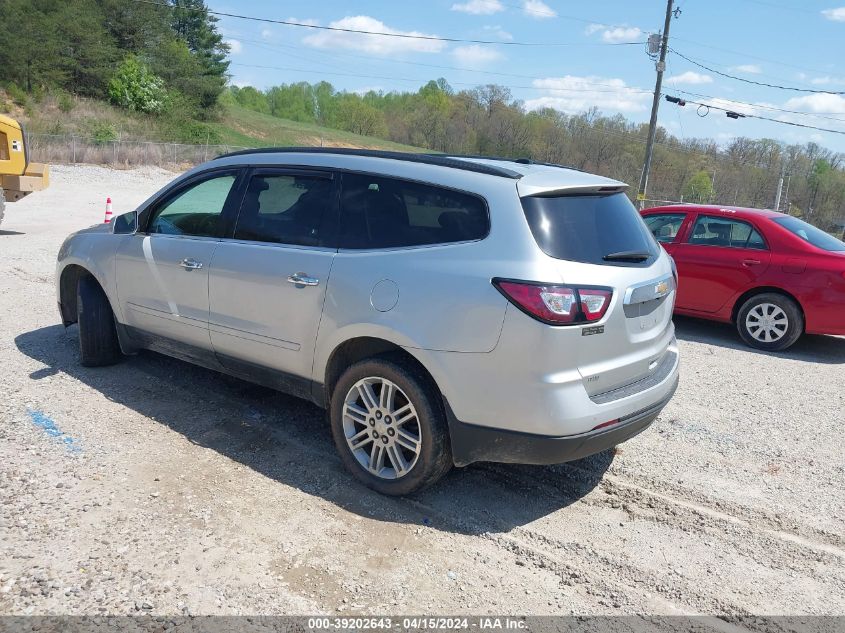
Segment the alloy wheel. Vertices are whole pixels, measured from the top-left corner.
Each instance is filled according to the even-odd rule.
[[[344,401],[342,426],[348,447],[361,466],[371,474],[382,479],[398,479],[409,473],[419,460],[421,445],[421,431],[417,411],[405,393],[394,383],[382,377],[367,377],[355,383],[347,393]]]

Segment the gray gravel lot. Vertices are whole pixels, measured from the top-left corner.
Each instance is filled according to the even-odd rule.
[[[58,322],[53,283],[56,252],[68,232],[101,221],[106,195],[113,197],[116,214],[130,209],[174,176],[158,169],[117,171],[91,166],[56,167],[51,188],[8,207],[0,238],[0,614],[288,614],[292,613],[567,614],[845,614],[845,338],[809,336],[784,355],[768,355],[744,348],[731,327],[678,318],[676,323],[682,352],[682,382],[675,398],[650,429],[613,452],[554,468],[478,465],[454,471],[435,487],[409,499],[389,499],[363,489],[341,470],[322,411],[307,403],[148,352],[109,368],[89,369],[77,365],[76,327],[66,331]]]

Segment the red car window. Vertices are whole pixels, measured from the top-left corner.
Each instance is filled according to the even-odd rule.
[[[645,216],[644,220],[647,226],[658,242],[665,243],[671,243],[675,241],[687,216],[685,213],[666,213],[664,214],[654,214]]]
[[[747,222],[735,219],[706,215],[700,215],[696,220],[692,232],[687,241],[690,244],[763,250],[768,249],[762,236],[752,225]]]

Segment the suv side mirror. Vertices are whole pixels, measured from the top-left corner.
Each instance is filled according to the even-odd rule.
[[[116,217],[113,221],[113,234],[133,234],[137,229],[138,220],[136,211],[132,211]]]

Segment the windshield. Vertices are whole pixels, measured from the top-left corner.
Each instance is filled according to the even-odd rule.
[[[821,249],[833,252],[845,252],[845,243],[839,240],[827,233],[795,217],[784,217],[782,218],[774,218],[773,221],[782,226],[792,233],[809,243]]]
[[[659,247],[638,213],[625,194],[617,193],[608,195],[575,195],[552,197],[527,197],[522,199],[523,209],[535,240],[544,253],[554,258],[593,264],[636,266],[650,265],[659,252]]]

